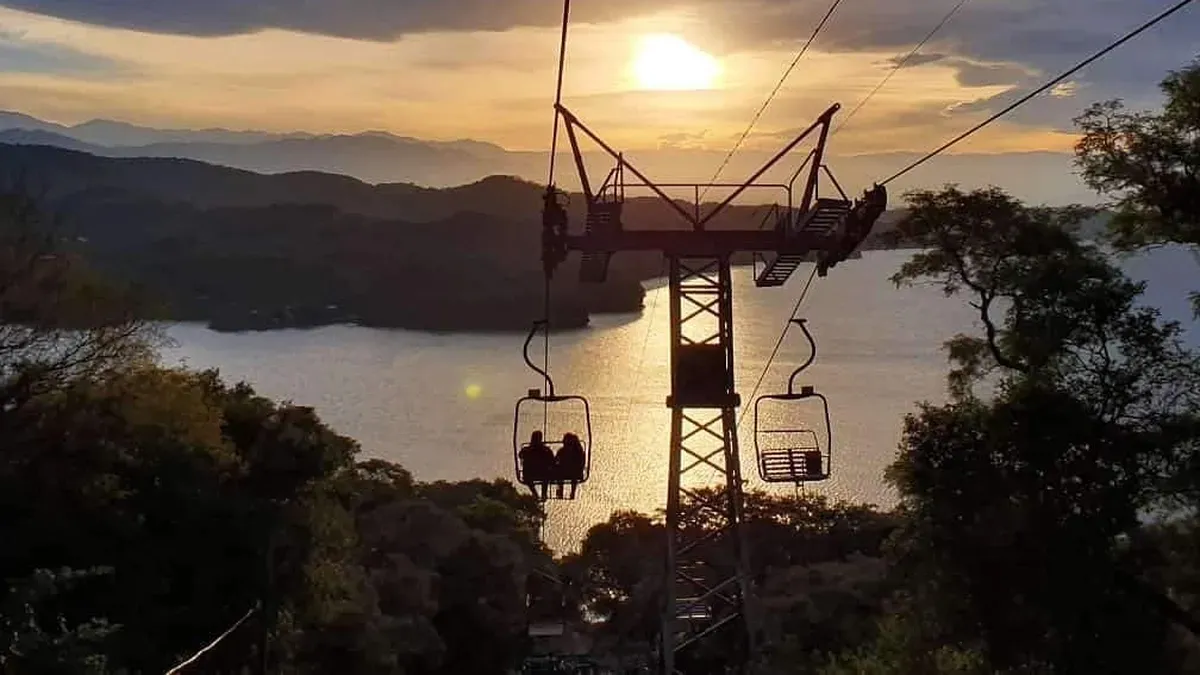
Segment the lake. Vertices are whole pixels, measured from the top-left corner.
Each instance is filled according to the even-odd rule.
[[[522,361],[523,334],[441,334],[344,326],[241,334],[218,333],[185,323],[169,328],[177,345],[163,352],[166,363],[219,369],[227,380],[246,380],[265,396],[314,407],[333,428],[360,441],[365,455],[399,462],[423,480],[512,477],[514,404],[528,390],[543,383]],[[920,401],[944,401],[947,362],[940,345],[959,331],[973,330],[974,314],[962,299],[946,299],[937,288],[897,289],[887,280],[911,254],[900,251],[878,251],[842,265],[814,283],[797,315],[808,319],[818,345],[818,359],[802,378],[831,400],[834,474],[828,482],[807,489],[841,498],[889,506],[896,500],[881,478],[895,453],[904,416]],[[651,512],[664,507],[670,411],[664,406],[668,390],[668,306],[665,287],[649,284],[645,310],[641,315],[597,317],[590,329],[551,336],[551,372],[560,394],[580,394],[590,400],[593,429],[593,477],[574,502],[550,503],[547,542],[560,551],[574,547],[589,527],[620,508]],[[811,270],[802,267],[782,289],[756,289],[749,268],[735,269],[735,326],[737,383],[746,410],[754,400],[750,397]],[[1131,276],[1148,281],[1147,299],[1169,317],[1190,322],[1187,290],[1200,287],[1196,264],[1186,251],[1167,249],[1123,261]],[[758,393],[781,393],[793,368],[807,357],[808,346],[799,330],[790,330]],[[746,414],[740,429],[743,472],[752,488],[764,488],[754,468],[753,419]],[[1188,341],[1200,345],[1194,323]]]

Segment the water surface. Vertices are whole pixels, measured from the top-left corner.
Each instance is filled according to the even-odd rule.
[[[263,395],[315,407],[326,422],[362,443],[364,454],[399,462],[423,480],[511,476],[514,402],[541,381],[520,358],[524,334],[443,334],[345,327],[238,334],[219,334],[196,325],[176,325],[169,331],[179,345],[166,352],[165,359],[198,368],[219,368],[226,379],[250,381]],[[800,309],[818,340],[818,359],[801,380],[828,396],[832,406],[835,472],[829,481],[811,489],[837,497],[889,506],[896,500],[882,480],[882,472],[894,456],[904,415],[920,401],[944,401],[947,364],[941,344],[959,331],[972,330],[974,315],[962,299],[946,298],[934,287],[896,289],[887,279],[910,254],[890,251],[867,253],[863,259],[845,264],[815,282]],[[658,510],[665,500],[670,413],[664,404],[668,389],[668,337],[666,288],[653,285],[641,315],[599,317],[588,330],[552,335],[550,367],[560,393],[583,394],[592,406],[594,474],[575,502],[551,504],[547,537],[552,546],[571,548],[591,525],[618,509]],[[763,370],[809,274],[803,267],[784,288],[755,289],[749,268],[735,270],[735,329],[738,390],[748,408]],[[1191,320],[1186,290],[1200,286],[1196,263],[1183,251],[1167,250],[1123,262],[1134,277],[1151,280],[1146,299],[1172,317]],[[791,370],[808,356],[808,347],[799,330],[791,330],[784,341],[757,394],[782,392]],[[754,469],[753,419],[747,414],[740,429],[742,462],[750,487],[764,487]],[[539,409],[522,423],[522,436],[540,422]],[[550,421],[565,423],[577,422],[568,410]],[[760,421],[765,425],[781,422],[777,417]]]

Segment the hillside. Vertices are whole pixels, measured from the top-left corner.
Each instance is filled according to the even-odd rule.
[[[20,181],[44,197],[78,247],[100,270],[138,287],[165,307],[165,319],[205,321],[222,330],[261,329],[349,322],[365,325],[440,330],[522,330],[541,312],[542,296],[538,186],[500,177],[446,191],[402,185],[373,186],[345,177],[313,173],[270,176],[176,159],[110,159],[51,147],[0,145],[0,179],[8,186]],[[567,270],[555,292],[554,321],[562,328],[585,326],[591,310],[639,311],[643,292],[636,277],[617,269],[607,285],[581,288]]]
[[[541,186],[500,175],[455,188],[433,189],[404,184],[373,185],[345,176],[312,172],[266,175],[189,160],[156,158],[109,158],[49,146],[0,144],[0,180],[9,185],[19,180],[44,196],[91,262],[109,274],[140,287],[163,304],[169,319],[205,321],[220,329],[258,329],[349,322],[372,326],[448,330],[522,330],[540,313],[543,291],[540,258]],[[597,287],[575,282],[578,256],[573,256],[556,279],[554,318],[560,328],[585,326],[590,312],[633,312],[641,309],[643,292],[638,281],[660,275],[663,265],[656,254],[621,254],[614,261],[610,282]],[[683,228],[687,224],[658,198],[630,199],[625,222],[632,228]],[[765,212],[761,207],[740,206],[729,209],[714,226],[734,228],[758,228]],[[573,222],[582,223],[582,195],[571,195]],[[27,131],[31,140],[49,131]]]

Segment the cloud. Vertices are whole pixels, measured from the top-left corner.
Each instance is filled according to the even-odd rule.
[[[1004,63],[979,63],[964,59],[951,59],[943,61],[955,69],[957,81],[965,87],[981,87],[997,85],[1016,85],[1036,76],[1036,72],[1018,64]]]
[[[38,41],[30,38],[22,31],[0,29],[0,63],[5,63],[4,70],[8,73],[44,73],[87,74],[114,73],[122,69],[119,61],[86,53],[64,45]]]
[[[898,55],[887,60],[886,63],[892,66],[896,66],[904,64],[904,67],[913,68],[928,64],[942,61],[948,57],[948,55],[939,53],[919,53],[911,55]]]
[[[701,148],[705,147],[705,143],[709,134],[707,130],[697,132],[678,132],[663,134],[658,137],[659,144],[658,145],[659,149],[680,149]]]
[[[1145,22],[1165,5],[1124,0],[1091,0],[1084,2],[1053,0],[976,0],[965,5],[906,65],[906,72],[934,64],[954,67],[963,86],[1003,85],[1018,95],[1030,90]],[[1074,77],[1074,81],[1096,99],[1123,97],[1141,106],[1153,106],[1157,97],[1156,81],[1168,70],[1179,67],[1199,54],[1195,36],[1200,33],[1200,5],[1183,10]],[[895,55],[881,67],[881,73],[906,56],[954,4],[956,0],[890,0],[886,2],[842,3],[813,47],[818,50],[837,53],[890,52]],[[723,46],[730,52],[766,45],[778,50],[797,50],[829,5],[818,1],[798,2],[791,0],[742,0],[704,8],[709,21],[725,27],[731,41]],[[1018,117],[1030,123],[1063,124],[1060,106],[1031,106]],[[1040,110],[1047,116],[1032,114]]]
[[[21,10],[98,25],[153,32],[201,36],[235,35],[274,28],[339,37],[387,41],[407,34],[437,32],[499,31],[522,27],[551,27],[561,22],[561,4],[544,0],[123,0],[114,3],[95,0],[4,0],[1,4]],[[611,0],[575,3],[574,16],[579,23],[605,22],[651,13],[643,0]],[[657,3],[653,11],[694,4],[698,0],[676,0]]]
[[[1081,88],[1078,82],[1064,81],[1056,85],[1048,92],[1050,96],[1058,98],[1070,98],[1075,96]]]

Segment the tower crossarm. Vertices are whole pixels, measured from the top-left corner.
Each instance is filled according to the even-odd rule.
[[[703,213],[699,202],[689,208],[684,201],[671,198],[666,190],[687,187],[699,195],[704,184],[656,183],[598,136],[564,106],[559,104],[586,201],[587,212],[586,227],[574,233],[563,223],[547,225],[542,240],[555,267],[567,251],[577,251],[585,254],[583,281],[601,282],[607,277],[608,261],[616,252],[657,251],[668,257],[706,256],[725,257],[743,253],[773,254],[785,260],[817,260],[821,274],[849,257],[862,245],[887,207],[887,192],[883,186],[875,186],[854,202],[847,197],[824,161],[825,146],[832,117],[840,107],[835,103],[743,183],[724,185],[734,189],[725,200]],[[782,215],[769,229],[712,229],[714,218],[748,190],[755,188],[783,191],[786,204]],[[629,229],[624,222],[626,189],[643,188],[658,196],[688,227],[644,229]],[[815,137],[815,144],[802,166],[787,184],[759,182],[763,175],[797,147],[804,140]],[[616,164],[598,186],[590,179],[581,146],[581,137],[587,137]],[[841,199],[820,198],[817,184],[822,175],[829,176]],[[793,199],[793,191],[800,193],[796,204]]]

